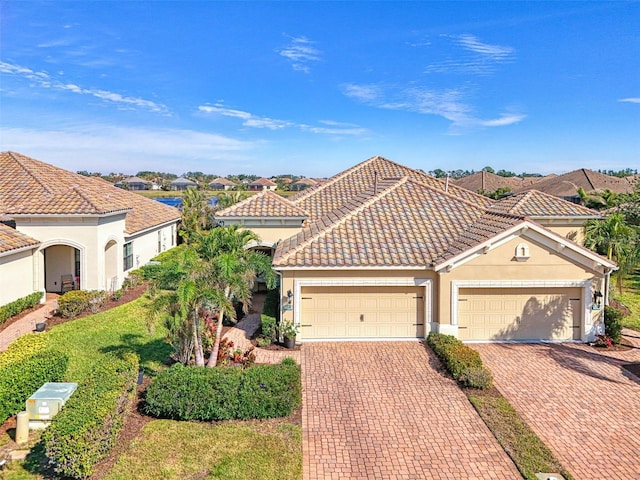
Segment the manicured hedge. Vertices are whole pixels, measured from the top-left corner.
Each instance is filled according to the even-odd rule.
[[[4,422],[9,417],[25,409],[25,402],[32,394],[46,382],[56,382],[62,380],[67,369],[68,357],[59,351],[46,349],[46,342],[41,335],[30,334],[21,337],[10,345],[9,349],[0,355],[0,423]]]
[[[162,418],[209,421],[216,420],[284,417],[290,414],[299,406],[301,399],[300,369],[293,359],[285,359],[281,364],[252,366],[246,369],[231,367],[208,368],[185,366],[178,364],[159,374],[148,388],[146,394],[145,410],[148,414]]]
[[[266,295],[263,308],[262,313],[266,315],[275,318],[277,322],[280,317],[280,293],[278,288],[273,290],[269,290]]]
[[[73,290],[63,294],[58,300],[58,305],[61,315],[66,318],[74,318],[88,310],[95,314],[106,299],[106,292],[97,290],[92,291],[78,290]]]
[[[8,418],[25,409],[25,401],[46,382],[58,382],[62,380],[67,369],[69,358],[63,353],[56,350],[41,350],[39,345],[32,349],[26,348],[32,352],[26,355],[16,352],[15,348],[7,350],[0,357],[0,424]],[[20,343],[24,345],[28,342],[24,341]]]
[[[7,319],[20,313],[27,309],[31,308],[40,303],[43,296],[43,292],[35,292],[31,294],[0,307],[0,324],[4,323]]]
[[[452,336],[431,332],[427,338],[427,343],[442,361],[446,369],[452,374],[453,378],[463,386],[482,389],[490,388],[492,384],[492,377],[490,372],[483,365],[482,361],[478,352],[465,345],[459,340]]]
[[[89,477],[93,472],[94,467],[109,451],[114,444],[123,423],[125,415],[129,409],[135,396],[135,390],[138,373],[138,357],[133,354],[126,354],[123,359],[110,355],[105,355],[94,367],[91,374],[66,403],[63,409],[53,419],[50,426],[42,434],[46,453],[56,472],[68,477],[79,479]]]

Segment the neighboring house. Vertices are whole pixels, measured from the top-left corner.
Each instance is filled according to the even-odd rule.
[[[133,177],[129,177],[122,180],[114,184],[116,187],[123,188],[133,191],[148,190],[150,182],[138,177],[134,176]]]
[[[563,199],[575,203],[580,203],[581,200],[577,189],[582,188],[586,194],[592,194],[609,190],[615,193],[633,193],[633,184],[626,178],[622,178],[614,177],[590,170],[586,169],[579,169],[564,174],[551,177],[546,177],[533,185],[523,186],[523,188],[515,190],[519,192],[534,189]]]
[[[248,190],[253,191],[276,190],[278,184],[268,179],[264,178],[260,178],[248,184]]]
[[[233,182],[225,178],[220,177],[213,180],[213,181],[209,183],[209,187],[214,190],[228,190],[232,189],[235,185]]]
[[[508,189],[510,192],[523,187],[522,179],[518,177],[504,177],[485,171],[481,171],[452,181],[458,186],[470,190],[474,192],[488,194],[496,192],[499,189]]]
[[[170,190],[186,190],[190,187],[196,188],[198,187],[197,183],[182,177],[180,177],[170,182]]]
[[[317,181],[309,178],[303,178],[291,184],[291,190],[296,191],[304,190],[304,189],[317,185],[318,183]]]
[[[537,191],[494,201],[378,156],[374,157],[288,199],[257,195],[215,214],[227,224],[241,224],[262,234],[263,244],[274,243],[273,265],[281,277],[282,319],[294,321],[299,327],[301,341],[408,339],[422,338],[432,331],[451,334],[465,341],[573,341],[589,341],[602,332],[601,305],[606,302],[607,282],[616,265],[567,238],[588,218],[598,218],[598,213]]]
[[[73,275],[75,287],[87,290],[117,290],[129,271],[142,265],[159,253],[175,246],[180,212],[176,209],[119,188],[97,177],[87,177],[70,172],[14,152],[2,152],[0,158],[0,215],[3,219],[0,229],[0,306],[35,291],[61,292],[61,276]],[[15,224],[15,229],[5,224]]]

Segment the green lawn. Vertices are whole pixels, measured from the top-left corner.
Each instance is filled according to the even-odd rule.
[[[172,349],[164,340],[165,336],[164,328],[158,327],[150,333],[145,323],[147,299],[143,296],[137,300],[98,314],[67,322],[54,327],[46,334],[50,345],[68,354],[70,361],[66,376],[69,381],[81,381],[91,369],[97,357],[107,352],[120,353],[127,351],[133,351],[139,355],[141,364],[148,371],[158,371],[168,359]]]
[[[187,478],[210,479],[300,479],[302,475],[301,426],[277,419],[258,422],[226,422],[217,424],[158,420],[148,423],[133,443],[130,450],[122,456],[108,476],[108,480],[125,479],[178,479]],[[120,353],[130,350],[138,354],[147,372],[154,372],[164,368],[172,349],[164,340],[165,332],[160,326],[150,333],[145,323],[147,299],[143,296],[137,300],[102,313],[75,320],[53,327],[46,335],[50,345],[66,352],[70,358],[66,380],[81,382],[92,367],[97,358],[107,352]],[[13,462],[2,471],[2,478],[8,480],[36,480],[42,478],[38,473],[42,453],[36,445],[26,463]],[[0,447],[10,440],[0,435]],[[38,439],[34,436],[29,445],[35,445]]]
[[[256,422],[227,422],[218,424],[156,420],[147,424],[128,452],[121,457],[105,480],[142,480],[195,478],[200,479],[232,479],[297,480],[302,478],[301,427],[275,420]]]
[[[505,451],[512,459],[524,478],[528,480],[537,480],[536,472],[560,472],[566,480],[572,479],[571,475],[565,470],[549,449],[524,421],[506,399],[499,394],[492,395],[487,393],[477,392],[479,394],[467,393],[468,399],[476,409],[483,420]]]
[[[623,294],[620,294],[616,288],[612,298],[619,300],[631,310],[631,315],[627,317],[623,318],[622,322],[624,327],[640,331],[640,272],[636,272],[628,277],[623,284]]]

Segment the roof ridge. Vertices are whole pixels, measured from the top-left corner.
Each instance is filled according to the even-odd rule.
[[[266,190],[266,195],[268,195],[272,197],[277,200],[277,201],[286,205],[290,207],[299,209],[305,213],[307,213],[304,209],[300,207],[281,195],[280,195],[275,192],[271,190]]]
[[[24,156],[16,152],[8,151],[9,155],[21,166],[26,173],[30,176],[45,190],[50,194],[55,194],[54,190],[44,183],[34,174],[31,171],[23,162],[18,156]],[[33,161],[38,161],[34,159],[29,157],[28,157]]]
[[[591,187],[592,190],[597,190],[588,173],[588,170],[584,168],[581,169],[587,181]]]
[[[238,207],[247,203],[251,200],[255,200],[255,198],[257,198],[261,195],[265,195],[271,191],[269,190],[264,190],[254,195],[250,195],[246,198],[217,212],[215,213],[220,214],[232,208],[238,208]]]
[[[424,183],[421,181],[414,178],[407,178],[407,181],[415,183],[439,194],[443,194],[448,197],[474,207],[483,211],[489,210],[493,204],[492,204],[487,207],[477,204],[467,199],[452,193],[450,191],[442,189],[442,190],[431,185]],[[474,194],[484,198],[489,198],[482,195]]]
[[[376,155],[357,164],[329,178],[327,181],[320,184],[311,189],[306,189],[300,192],[296,197],[294,203],[306,198],[313,193],[326,189],[328,186],[332,185],[349,174],[362,168],[367,164],[379,158],[392,162],[392,161],[378,155]]]
[[[325,234],[344,224],[349,219],[399,187],[410,180],[407,175],[390,186],[373,195],[364,202],[360,203],[357,207],[349,211],[348,213],[332,223],[321,229],[320,228],[311,236],[294,247],[284,254],[280,260],[288,258],[297,253],[307,246],[320,236]],[[329,214],[325,215],[312,224],[319,225],[323,219],[334,212],[330,212]],[[345,206],[355,201],[355,198],[345,204]],[[376,187],[371,187],[368,191]]]
[[[531,189],[524,192],[520,199],[515,202],[515,203],[508,211],[510,214],[515,211],[518,207],[527,201],[531,196],[533,191],[538,191],[534,189]]]

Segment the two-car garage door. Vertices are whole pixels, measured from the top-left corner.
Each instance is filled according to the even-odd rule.
[[[409,338],[424,337],[424,314],[425,310],[424,287],[396,286],[306,286],[301,289],[301,334],[304,339],[397,338]]]
[[[581,336],[581,288],[461,288],[458,297],[458,323],[459,339],[464,340],[579,340]]]

